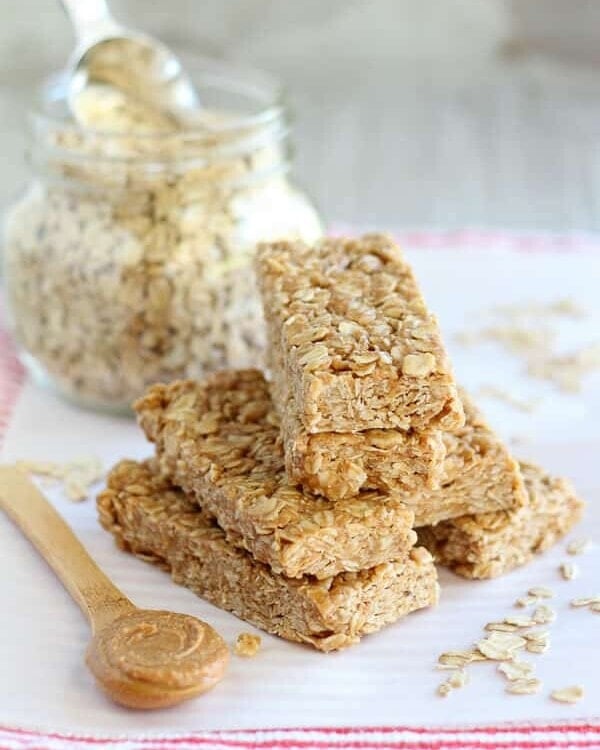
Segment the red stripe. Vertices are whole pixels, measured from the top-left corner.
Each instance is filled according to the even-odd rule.
[[[585,722],[576,724],[516,725],[486,725],[479,727],[427,727],[397,726],[335,727],[294,727],[237,729],[221,731],[207,731],[203,736],[216,737],[222,735],[292,733],[296,732],[330,734],[336,735],[361,734],[389,734],[401,732],[419,734],[444,734],[453,735],[486,734],[490,735],[512,733],[521,734],[544,733],[600,733],[600,721],[596,723]],[[22,728],[14,728],[0,725],[0,731],[31,736],[41,736],[61,740],[77,740],[95,743],[124,740],[124,737],[95,737],[88,735],[68,734],[57,732],[44,732]],[[175,735],[169,738],[169,742],[177,742],[198,737],[198,733],[187,735]],[[154,742],[157,738],[147,737],[138,737],[134,741],[143,742]]]
[[[5,330],[0,327],[0,448],[7,429],[9,425],[13,410],[25,378],[24,370],[19,361],[11,338]]]
[[[474,229],[444,230],[390,230],[402,244],[414,249],[475,249],[480,250],[499,248],[528,253],[533,252],[567,252],[600,251],[600,235],[592,234],[559,234],[538,232],[524,233],[513,233],[506,231],[498,231],[472,228]],[[355,235],[373,228],[340,223],[334,223],[328,230],[335,235],[346,234]]]
[[[600,739],[575,739],[560,741],[560,735],[570,734],[582,735],[592,732],[600,732],[600,725],[586,723],[573,725],[483,727],[464,729],[456,728],[440,729],[421,727],[378,727],[354,728],[347,727],[314,729],[314,728],[267,730],[254,729],[248,730],[233,730],[227,733],[211,732],[204,735],[186,735],[160,738],[152,737],[104,738],[56,733],[42,733],[31,730],[0,727],[0,731],[38,739],[50,739],[65,742],[98,746],[121,742],[134,742],[150,750],[159,742],[174,746],[186,744],[200,747],[217,744],[223,747],[236,748],[252,748],[266,750],[301,748],[305,750],[323,750],[329,747],[343,749],[374,748],[450,748],[466,747],[479,748],[535,748],[600,747]],[[369,735],[374,733],[387,734],[395,732],[403,732],[424,735],[438,734],[461,735],[463,739],[442,738],[434,740],[430,738],[389,741],[334,739],[352,733]],[[244,733],[256,735],[260,733],[268,734],[298,732],[309,734],[316,731],[331,734],[333,742],[324,740],[298,739],[238,740],[230,735]],[[502,741],[498,739],[482,740],[469,739],[469,735],[478,734],[496,735],[510,733],[529,735],[534,732],[559,735],[556,739],[542,740],[531,740],[527,739]]]
[[[188,746],[211,747],[248,748],[248,750],[320,750],[488,750],[509,750],[518,748],[522,750],[555,750],[573,748],[599,748],[598,739],[582,740],[557,740],[519,741],[509,740],[504,742],[471,740],[467,738],[452,740],[441,739],[417,741],[408,740],[373,742],[361,740],[342,742],[290,740],[248,741],[231,741],[214,737],[190,737],[184,740]],[[156,748],[165,749],[174,745],[173,740],[164,738],[148,739],[151,744],[144,744],[145,750]],[[140,739],[127,739],[124,743],[140,743]],[[22,747],[35,748],[28,743]],[[115,741],[105,741],[105,745],[109,743]],[[43,742],[44,737],[38,738]]]

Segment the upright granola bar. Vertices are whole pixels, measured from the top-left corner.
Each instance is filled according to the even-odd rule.
[[[276,407],[281,415],[289,404],[308,433],[329,431],[342,432],[383,428],[452,430],[462,426],[464,418],[450,366],[435,318],[428,311],[411,270],[399,249],[390,238],[383,235],[367,235],[359,239],[326,239],[311,247],[301,242],[280,242],[262,245],[257,256],[257,274],[261,291],[271,352],[270,365],[273,371],[273,393]]]
[[[202,597],[267,631],[287,639],[309,644],[322,651],[332,651],[357,643],[362,635],[374,632],[414,610],[436,604],[438,593],[436,572],[430,555],[422,547],[407,551],[401,559],[355,573],[345,573],[320,581],[311,578],[291,579],[273,572],[269,567],[254,560],[250,554],[228,543],[223,532],[206,513],[147,464],[125,461],[115,467],[109,476],[107,489],[98,497],[99,521],[115,538],[119,546],[169,570],[175,582],[186,586]]]
[[[343,571],[357,571],[404,556],[415,543],[414,516],[401,499],[376,492],[364,492],[348,500],[333,502],[310,495],[289,484],[285,472],[277,418],[273,411],[267,384],[259,372],[250,370],[218,373],[202,383],[189,381],[153,386],[135,405],[141,425],[147,437],[156,444],[157,460],[162,473],[187,492],[194,495],[205,511],[215,517],[231,542],[248,550],[257,560],[290,577],[309,575],[325,578]]]
[[[584,504],[576,495],[574,490],[567,480],[550,476],[542,469],[532,464],[521,462],[520,467],[528,494],[528,503],[515,510],[469,515],[419,530],[419,541],[429,549],[440,564],[450,567],[453,571],[465,577],[482,579],[496,577],[530,561],[535,554],[546,550],[569,531],[581,518]]]

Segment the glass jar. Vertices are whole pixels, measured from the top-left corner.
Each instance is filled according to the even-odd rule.
[[[102,132],[76,126],[66,110],[64,79],[57,77],[44,88],[41,105],[32,118],[32,183],[6,217],[4,239],[4,275],[10,322],[24,362],[35,378],[82,405],[122,411],[153,382],[199,377],[218,368],[261,366],[264,336],[261,310],[253,276],[252,257],[257,242],[283,238],[317,239],[321,232],[320,221],[309,199],[289,182],[289,122],[276,85],[264,74],[235,71],[214,61],[181,55],[201,96],[203,107],[192,129],[163,134]]]

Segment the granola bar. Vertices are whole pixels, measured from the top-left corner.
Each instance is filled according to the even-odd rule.
[[[170,571],[174,581],[187,587],[214,604],[269,632],[290,640],[309,644],[322,651],[332,651],[357,643],[362,635],[374,632],[414,610],[435,604],[438,596],[436,573],[431,557],[423,548],[412,549],[400,560],[385,563],[357,573],[345,573],[320,581],[313,578],[291,579],[273,572],[269,567],[256,561],[249,553],[229,544],[223,532],[198,505],[164,479],[148,464],[125,461],[115,467],[108,478],[108,487],[98,498],[100,523],[113,534],[119,546]]]
[[[313,434],[307,433],[291,407],[281,415],[281,433],[284,449],[286,469],[290,481],[300,484],[308,490],[332,500],[341,500],[355,496],[361,489],[374,488],[391,493],[417,494],[424,489],[438,489],[446,450],[442,432],[438,430],[424,432],[389,429],[377,429],[354,432],[326,432]]]
[[[327,239],[310,246],[300,241],[263,244],[258,251],[256,262],[271,351],[269,364],[273,372],[273,394],[277,410],[282,414],[288,405],[288,396],[299,421],[309,433],[329,431],[342,432],[381,428],[454,430],[463,424],[464,417],[451,369],[435,318],[428,312],[412,272],[401,252],[391,239],[383,235],[367,235],[359,239]]]
[[[516,510],[469,515],[419,530],[419,541],[429,549],[440,564],[450,567],[453,571],[465,577],[482,579],[496,577],[530,561],[535,554],[545,551],[570,530],[581,518],[584,505],[567,480],[550,476],[542,469],[532,464],[521,462],[520,467],[528,494],[528,504]]]
[[[465,391],[461,389],[460,394],[466,417],[465,425],[454,433],[444,432],[443,437],[446,449],[446,457],[443,464],[439,490],[425,490],[419,493],[403,495],[405,503],[415,512],[415,527],[427,526],[468,514],[491,512],[506,509],[516,510],[527,503],[527,494],[518,463],[509,453],[504,444],[487,423],[484,417]]]
[[[206,512],[214,516],[230,542],[246,549],[259,561],[269,564],[274,571],[294,578],[306,575],[327,578],[343,571],[358,571],[404,556],[415,543],[414,516],[401,499],[373,491],[364,492],[348,500],[333,502],[310,495],[289,484],[286,476],[277,418],[273,411],[267,384],[261,374],[254,370],[217,373],[201,383],[186,381],[152,387],[135,405],[141,425],[147,437],[156,444],[157,459],[162,473],[187,492],[195,496]]]
[[[518,465],[467,394],[461,388],[460,393],[466,417],[465,426],[452,433],[432,432],[428,433],[387,430],[373,430],[354,433],[323,433],[310,435],[296,422],[289,411],[282,418],[282,437],[285,448],[287,476],[312,491],[336,499],[343,499],[362,487],[379,488],[401,498],[414,513],[416,526],[429,525],[468,514],[518,508],[527,502],[527,494]]]

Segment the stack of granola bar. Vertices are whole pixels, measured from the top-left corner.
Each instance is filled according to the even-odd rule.
[[[298,241],[262,246],[256,260],[268,334],[269,382],[256,370],[221,372],[202,382],[187,381],[153,386],[136,405],[140,425],[157,450],[153,459],[144,463],[124,461],[114,469],[99,500],[100,520],[124,548],[168,567],[173,578],[209,600],[268,631],[327,651],[341,648],[413,611],[434,604],[439,593],[432,555],[467,577],[490,577],[517,566],[564,534],[580,516],[581,505],[566,481],[549,479],[538,467],[516,463],[465,393],[457,388],[435,319],[428,311],[411,270],[393,241],[382,235],[369,235],[358,240],[326,239],[311,248]]]

